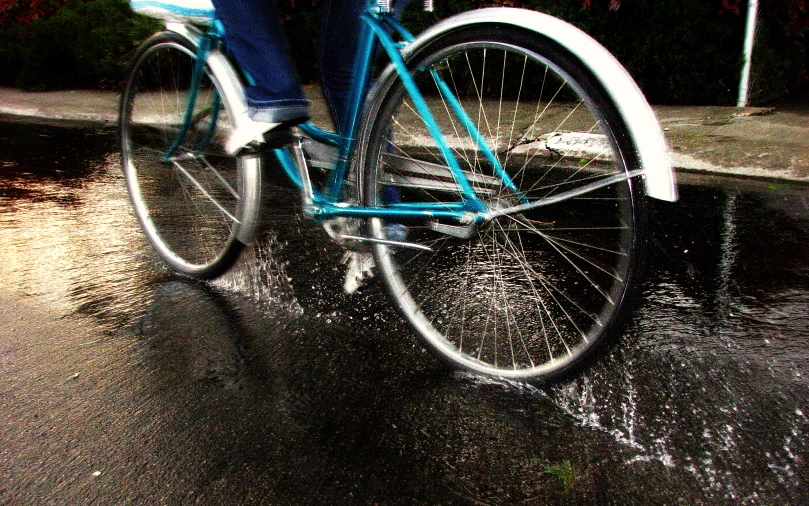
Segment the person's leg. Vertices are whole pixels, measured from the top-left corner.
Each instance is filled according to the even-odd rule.
[[[359,41],[362,31],[361,15],[368,4],[370,0],[326,0],[322,2],[322,13],[320,47],[321,77],[324,95],[328,103],[330,112],[339,132],[348,135],[342,131],[345,127],[351,98],[352,80],[354,64],[358,57]],[[397,0],[391,3],[395,5],[397,16],[410,0]]]
[[[246,87],[246,95],[251,117],[256,121],[268,123],[298,123],[307,120],[309,103],[305,97],[287,49],[286,39],[281,29],[276,0],[212,0],[218,17],[225,27],[225,42],[229,51],[252,81],[251,85]]]
[[[347,136],[348,110],[350,106],[354,65],[358,57],[362,26],[361,15],[369,0],[325,0],[320,3],[323,7],[321,27],[320,56],[323,91],[328,103],[329,109],[339,133]],[[347,250],[342,262],[347,265],[344,287],[345,293],[352,294],[374,276],[375,265],[371,252]],[[395,230],[398,235],[389,237],[393,240],[404,240],[408,231],[403,225],[390,224],[386,227]],[[397,12],[407,4],[409,0],[400,0],[396,2]],[[398,193],[391,187],[393,198],[398,198]]]
[[[343,131],[349,106],[353,69],[357,54],[360,33],[362,28],[360,17],[369,0],[325,0],[322,4],[322,13],[320,43],[320,53],[321,77],[324,95],[327,101],[332,118],[339,133],[348,134]]]

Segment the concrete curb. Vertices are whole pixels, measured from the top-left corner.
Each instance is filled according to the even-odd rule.
[[[773,108],[696,107],[666,106],[653,107],[664,129],[670,147],[672,161],[678,172],[696,173],[809,183],[809,95]],[[50,92],[25,92],[9,88],[0,88],[0,121],[26,121],[55,124],[82,123],[115,127],[117,122],[119,96],[113,92],[78,90]],[[329,120],[325,103],[316,86],[307,86],[306,91],[313,103],[312,112],[314,122],[325,125]]]

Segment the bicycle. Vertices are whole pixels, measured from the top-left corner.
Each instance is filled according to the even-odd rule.
[[[354,80],[350,122],[346,138],[308,123],[299,126],[292,144],[269,151],[301,192],[305,216],[324,223],[332,238],[354,252],[372,252],[376,270],[398,311],[430,348],[453,366],[500,378],[550,380],[578,369],[621,329],[641,281],[645,239],[645,196],[676,201],[676,184],[659,124],[638,88],[620,64],[599,43],[565,22],[537,12],[508,8],[490,8],[461,13],[413,36],[392,15],[385,1],[372,1],[363,17],[364,32]],[[229,131],[246,119],[243,76],[228,56],[212,6],[203,0],[141,0],[131,0],[132,7],[166,19],[166,29],[146,41],[136,53],[121,99],[122,160],[129,194],[147,238],[162,259],[177,272],[200,278],[216,277],[230,267],[258,228],[262,151],[228,156],[222,147]],[[380,54],[388,63],[366,87]]]

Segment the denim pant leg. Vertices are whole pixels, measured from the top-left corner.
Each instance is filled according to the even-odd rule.
[[[361,15],[370,0],[326,0],[322,2],[322,13],[320,47],[320,56],[323,91],[329,106],[330,112],[339,132],[345,135],[349,134],[342,131],[346,123],[351,91],[353,68],[357,55],[362,25]],[[394,2],[397,15],[405,7],[409,0],[398,0]]]
[[[357,54],[360,34],[362,26],[360,17],[369,0],[326,0],[322,2],[322,13],[319,51],[323,91],[333,120],[339,133],[349,134],[343,131],[349,106],[353,69]]]
[[[287,41],[280,25],[277,4],[277,0],[212,0],[218,17],[225,27],[225,42],[229,51],[252,82],[245,88],[250,116],[257,121],[276,123],[281,122],[297,123],[308,119],[309,102],[305,97],[292,61],[287,50]]]

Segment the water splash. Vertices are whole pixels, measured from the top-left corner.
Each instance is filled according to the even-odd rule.
[[[639,398],[634,379],[633,366],[631,360],[622,364],[615,360],[610,360],[611,364],[605,367],[617,369],[621,376],[621,383],[603,393],[595,386],[607,384],[613,379],[603,377],[605,369],[592,370],[567,383],[555,386],[551,390],[550,396],[554,403],[568,415],[578,421],[581,425],[607,434],[634,454],[627,459],[626,463],[658,461],[667,467],[674,467],[674,459],[667,449],[668,438],[664,436],[646,440],[636,432],[637,427],[646,426],[638,408]],[[611,376],[617,371],[613,370]]]
[[[303,308],[298,302],[293,289],[290,278],[287,273],[287,262],[280,260],[280,253],[284,247],[275,234],[268,233],[263,235],[260,239],[255,241],[243,252],[239,261],[229,272],[211,283],[215,286],[226,291],[240,294],[251,298],[266,308],[271,306],[273,311],[282,310],[298,316],[303,313]]]

